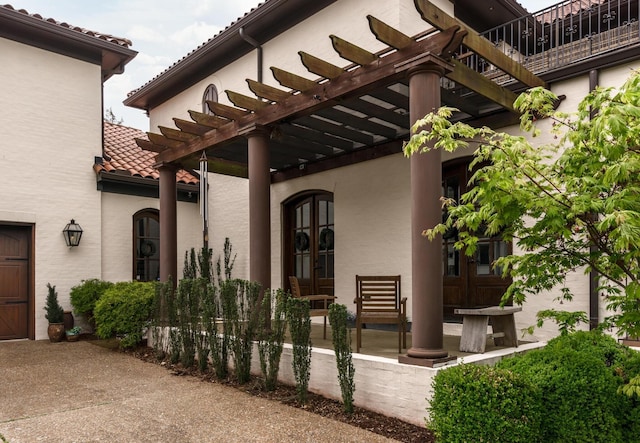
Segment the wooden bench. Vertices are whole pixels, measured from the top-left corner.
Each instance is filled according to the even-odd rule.
[[[487,339],[492,337],[496,346],[518,347],[517,334],[515,324],[514,313],[522,310],[521,307],[508,306],[504,308],[497,306],[474,309],[455,309],[453,313],[463,315],[463,321],[462,334],[460,344],[460,351],[472,353],[484,353]],[[490,319],[494,334],[487,334],[487,327]]]

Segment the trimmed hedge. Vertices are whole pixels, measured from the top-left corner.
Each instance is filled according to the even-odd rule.
[[[612,338],[598,331],[580,331],[552,339],[546,347],[517,357],[503,360],[497,366],[520,374],[529,380],[538,388],[541,405],[545,412],[541,434],[542,440],[546,442],[597,442],[608,443],[638,441],[640,423],[636,420],[640,411],[634,401],[618,393],[618,388],[638,371],[640,362],[638,354],[619,344]]]
[[[462,443],[467,442],[538,442],[539,428],[541,417],[535,388],[523,377],[509,371],[492,367],[463,364],[439,372],[434,379],[434,394],[429,408],[430,420],[427,426],[434,431],[438,442]]]
[[[93,313],[96,304],[106,290],[111,287],[113,283],[97,279],[89,279],[87,280],[82,280],[81,284],[72,287],[70,291],[70,300],[74,310],[78,314],[85,315],[89,321],[93,317]]]
[[[101,338],[121,337],[120,346],[125,348],[135,346],[141,341],[144,330],[148,325],[151,318],[152,308],[155,295],[155,282],[141,282],[133,281],[131,282],[119,282],[107,289],[97,303],[94,312],[96,324],[96,335]]]
[[[555,338],[544,348],[500,361],[495,368],[475,365],[462,365],[439,371],[434,380],[434,393],[430,408],[431,419],[428,425],[436,434],[439,442],[545,442],[616,443],[640,441],[640,400],[619,394],[619,387],[640,372],[640,354],[620,345],[612,338],[599,331],[580,331]]]

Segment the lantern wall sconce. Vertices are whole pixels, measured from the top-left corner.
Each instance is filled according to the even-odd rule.
[[[68,223],[62,231],[63,233],[66,244],[70,247],[78,246],[82,235],[83,231],[79,224],[76,223],[74,219],[71,219],[70,223]]]

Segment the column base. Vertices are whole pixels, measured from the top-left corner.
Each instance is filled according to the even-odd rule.
[[[457,360],[457,356],[448,356],[437,358],[421,358],[413,357],[406,355],[401,355],[397,357],[399,363],[433,368],[437,368],[445,365],[453,361]]]

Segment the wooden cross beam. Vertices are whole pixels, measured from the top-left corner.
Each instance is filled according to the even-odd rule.
[[[250,79],[246,79],[246,80],[251,91],[257,96],[264,99],[269,100],[273,102],[277,102],[285,100],[293,94],[279,89]]]
[[[230,121],[219,117],[191,110],[189,110],[190,117],[198,124],[201,125],[206,126],[213,129],[218,128]]]
[[[153,152],[160,153],[168,149],[170,149],[166,146],[158,145],[153,143],[148,140],[139,138],[134,138],[134,140],[139,147],[144,150]]]
[[[200,136],[210,131],[213,128],[203,125],[189,121],[177,118],[173,118],[174,124],[181,130],[188,133]]]
[[[428,0],[413,0],[416,8],[424,20],[437,28],[441,30],[447,29],[453,26],[459,26],[461,30],[466,30],[468,34],[464,41],[465,46],[472,50],[492,64],[529,87],[541,86],[546,87],[546,82],[528,70],[523,66],[494,47],[490,41],[479,35],[474,30],[469,28],[456,19],[451,17]]]
[[[231,120],[236,120],[250,114],[250,112],[220,103],[208,100],[206,102],[212,112],[217,115]]]
[[[225,90],[226,93],[230,101],[237,107],[246,109],[252,111],[256,111],[263,108],[269,104],[263,101],[229,90]]]

